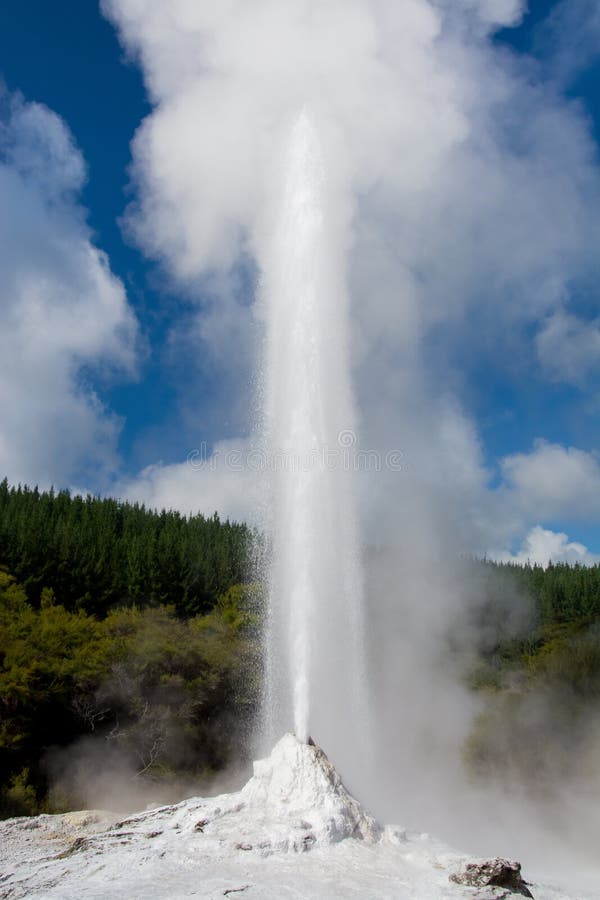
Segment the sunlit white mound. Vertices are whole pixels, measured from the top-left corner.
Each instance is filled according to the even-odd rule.
[[[48,900],[99,900],[126,896],[142,900],[181,900],[192,896],[209,900],[235,895],[262,900],[366,900],[475,900],[505,900],[522,896],[483,877],[496,872],[503,860],[476,864],[426,835],[389,826],[382,830],[345,788],[338,774],[321,749],[287,734],[278,742],[270,756],[254,764],[254,775],[241,791],[212,798],[192,798],[181,803],[141,812],[124,820],[107,813],[93,812],[12,819],[0,823],[0,898],[38,898]],[[536,882],[531,891],[536,900],[575,900],[575,896]],[[591,895],[576,894],[577,900]]]
[[[254,763],[254,775],[240,793],[245,802],[258,809],[262,820],[269,823],[271,830],[275,825],[283,829],[290,828],[306,833],[303,838],[306,849],[316,842],[333,843],[350,837],[372,842],[381,836],[382,830],[376,821],[365,812],[357,800],[347,791],[335,769],[323,751],[313,743],[302,743],[293,734],[286,734],[277,744],[269,757]]]

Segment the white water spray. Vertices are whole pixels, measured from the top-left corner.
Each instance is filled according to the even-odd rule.
[[[293,125],[276,225],[263,268],[263,299],[267,333],[265,401],[265,436],[271,475],[269,519],[272,537],[269,580],[270,616],[267,642],[267,737],[273,741],[292,726],[300,739],[306,741],[310,733],[331,750],[353,743],[355,750],[366,730],[365,674],[362,628],[362,580],[353,488],[355,473],[355,416],[350,383],[348,327],[348,297],[345,285],[343,239],[332,215],[334,203],[317,132],[308,114],[303,110]]]

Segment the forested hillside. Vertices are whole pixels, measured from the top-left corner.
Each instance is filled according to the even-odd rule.
[[[90,804],[89,786],[99,783],[100,771],[121,772],[129,784],[151,786],[154,794],[185,779],[190,790],[248,752],[247,734],[261,694],[262,585],[246,581],[251,553],[258,538],[244,525],[169,512],[154,512],[136,504],[10,486],[0,483],[0,815],[23,814]],[[600,721],[600,566],[514,566],[472,560],[464,563],[464,580],[474,598],[466,621],[460,609],[447,646],[460,649],[459,663],[470,687],[482,697],[482,710],[464,747],[467,770],[482,777],[522,776],[528,785],[552,782],[600,759],[595,722]]]
[[[119,772],[137,788],[144,784],[164,789],[184,779],[193,784],[244,756],[246,732],[256,704],[260,680],[259,637],[261,589],[246,582],[253,535],[245,525],[197,515],[186,517],[171,511],[156,512],[137,504],[8,485],[5,479],[0,485],[0,815],[22,814],[89,804],[88,787],[98,780],[98,771]]]
[[[168,607],[114,610],[102,619],[66,609],[51,590],[43,589],[37,609],[28,602],[25,589],[0,567],[0,816],[29,814],[105,803],[121,790],[140,803],[144,784],[153,791],[153,798],[176,799],[183,779],[195,787],[233,760],[244,759],[248,729],[257,701],[260,682],[258,591],[250,585],[233,587],[219,598],[212,612],[182,620]]]
[[[544,568],[538,565],[520,565],[508,563],[486,563],[501,575],[509,575],[521,591],[529,595],[535,601],[536,625],[542,626],[575,622],[585,623],[600,619],[600,565],[586,566],[578,564],[550,563]]]
[[[513,594],[513,602],[529,604],[531,615],[513,635],[499,628],[497,640],[480,649],[479,656],[468,672],[468,683],[482,698],[483,706],[465,746],[465,761],[472,774],[514,785],[516,780],[526,790],[546,796],[570,783],[600,784],[600,566],[551,564],[545,569],[539,566],[500,565],[488,563],[486,567],[492,581]]]
[[[43,492],[27,487],[10,487],[5,479],[0,485],[0,560],[23,587],[32,606],[39,606],[42,588],[52,589],[64,608],[104,616],[114,607],[172,605],[179,615],[193,615],[213,609],[218,597],[231,586],[247,579],[251,533],[245,525],[221,521],[216,513],[211,519],[198,514],[187,518],[174,511],[155,512],[140,505],[105,498],[72,496],[67,492]]]
[[[484,572],[476,614],[480,621],[486,620],[494,625],[492,636],[480,650],[480,661],[473,672],[473,682],[476,687],[479,678],[486,687],[500,686],[505,672],[524,667],[531,673],[549,665],[556,665],[560,655],[566,669],[569,656],[575,671],[577,664],[577,649],[580,645],[594,643],[600,627],[600,567],[549,563],[547,567],[474,561],[471,565]],[[518,608],[523,614],[510,624],[510,612]],[[600,676],[600,644],[598,670],[586,669],[587,674]]]

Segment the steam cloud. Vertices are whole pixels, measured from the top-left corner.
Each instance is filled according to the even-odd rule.
[[[459,779],[459,749],[474,710],[468,693],[443,675],[442,661],[448,625],[465,606],[466,583],[453,562],[461,552],[495,549],[501,554],[533,528],[570,511],[572,488],[592,476],[591,491],[581,498],[581,518],[597,520],[598,466],[594,457],[581,450],[542,443],[502,461],[496,487],[465,399],[464,371],[478,366],[501,372],[510,357],[522,375],[584,384],[595,364],[598,323],[589,323],[574,299],[597,275],[600,182],[594,144],[581,109],[565,100],[560,88],[572,77],[556,21],[570,27],[565,3],[546,37],[550,55],[561,61],[561,79],[548,80],[532,61],[520,61],[492,41],[496,28],[517,24],[525,6],[518,0],[322,0],[198,3],[193,0],[103,0],[102,9],[118,28],[125,47],[141,64],[154,110],[138,129],[133,145],[136,200],[128,214],[128,229],[143,249],[165,265],[174,279],[203,305],[197,328],[201,352],[227,371],[241,444],[249,424],[233,401],[247,395],[259,329],[246,302],[229,286],[252,274],[269,223],[265,216],[291,118],[306,103],[318,121],[327,171],[335,173],[338,217],[353,307],[353,361],[364,445],[384,454],[391,447],[403,448],[405,471],[368,473],[361,481],[363,522],[371,544],[395,543],[391,554],[382,547],[372,584],[372,597],[385,598],[374,619],[381,669],[378,674],[384,767],[401,787],[393,802],[416,820],[445,806],[453,829],[462,821],[489,819],[490,794],[483,801]],[[215,506],[222,487],[237,504],[250,473],[197,472],[184,465],[149,469],[123,490],[158,504],[208,497]],[[516,800],[512,808],[497,795],[495,804],[500,834],[507,821],[534,842],[533,817]],[[586,549],[542,528],[535,535],[539,547],[586,558]],[[589,829],[592,818],[580,805],[579,813]]]
[[[532,494],[515,483],[509,465],[490,472],[468,404],[467,372],[482,366],[506,374],[505,359],[512,358],[520,377],[584,383],[595,365],[596,324],[582,313],[575,299],[596,274],[599,182],[594,144],[581,109],[565,100],[558,82],[493,43],[493,30],[518,23],[525,6],[516,0],[388,3],[381,0],[271,2],[200,4],[179,0],[168,4],[105,0],[103,10],[118,28],[128,52],[139,60],[155,110],[138,129],[133,146],[137,199],[128,212],[128,228],[145,251],[161,260],[179,283],[202,304],[194,334],[200,354],[227,377],[229,406],[241,448],[248,426],[246,403],[260,332],[239,281],[244,270],[251,279],[268,223],[265,219],[292,115],[306,103],[318,120],[328,171],[337,174],[340,218],[353,305],[353,357],[365,445],[383,454],[391,447],[403,449],[406,472],[364,477],[365,517],[372,539],[403,527],[396,513],[399,503],[407,512],[405,542],[430,531],[454,535],[459,549],[502,554],[535,525],[552,526]],[[242,472],[229,476],[191,471],[186,465],[149,468],[122,490],[155,503],[180,495],[186,510],[191,495],[210,503],[238,515],[251,514],[254,501],[245,488],[251,478]],[[560,8],[544,32],[548,50],[563,59],[572,17]],[[568,479],[567,448],[557,447],[551,476],[556,485]],[[556,519],[569,512],[569,501],[552,506]],[[540,448],[533,446],[529,455],[535,463]],[[578,5],[577,28],[586,10]]]

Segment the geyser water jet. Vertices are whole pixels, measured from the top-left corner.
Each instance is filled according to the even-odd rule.
[[[309,729],[330,752],[339,752],[351,742],[355,750],[364,740],[366,729],[366,695],[362,616],[363,589],[354,493],[356,424],[350,377],[348,325],[348,295],[345,283],[345,248],[348,236],[339,216],[341,193],[327,175],[321,143],[312,117],[304,109],[293,123],[272,231],[263,260],[262,303],[267,327],[264,381],[264,441],[270,473],[269,522],[272,541],[269,563],[269,619],[266,644],[267,662],[266,714],[267,740],[272,742],[292,726],[299,740],[308,741]]]

